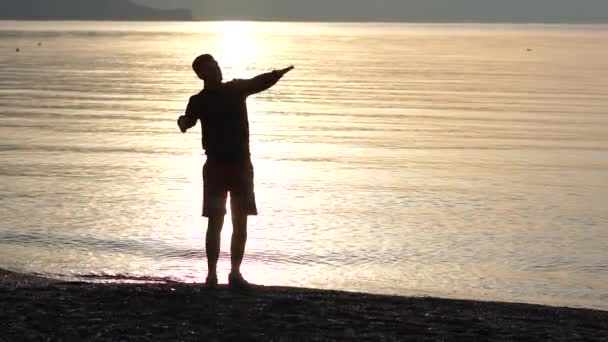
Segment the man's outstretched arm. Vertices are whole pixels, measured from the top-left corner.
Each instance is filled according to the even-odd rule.
[[[242,81],[243,87],[246,94],[249,95],[255,94],[264,91],[268,89],[277,83],[283,76],[294,68],[294,65],[286,68],[262,74],[259,75],[251,79],[245,80]]]

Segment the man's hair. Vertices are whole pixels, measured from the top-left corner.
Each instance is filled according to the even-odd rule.
[[[211,62],[215,60],[214,59],[212,55],[208,54],[204,54],[195,58],[195,59],[192,64],[192,68],[198,76],[202,70],[202,66]]]

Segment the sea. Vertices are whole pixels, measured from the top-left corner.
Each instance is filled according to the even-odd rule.
[[[203,153],[200,124],[184,135],[175,125],[189,98],[203,87],[190,68],[194,57],[211,52],[220,63],[226,80],[244,78],[291,65],[296,68],[271,89],[248,99],[252,156],[259,215],[249,218],[249,236],[242,274],[252,282],[268,286],[291,286],[386,294],[532,303],[608,310],[608,25],[464,24],[220,22],[31,22],[1,21],[0,26],[0,268],[73,280],[141,282],[156,281],[204,282],[206,274],[205,241],[206,219],[201,217]],[[228,214],[222,236],[222,250],[219,268],[220,284],[228,280],[231,226]]]

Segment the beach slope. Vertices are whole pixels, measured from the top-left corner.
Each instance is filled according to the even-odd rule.
[[[199,284],[112,284],[68,283],[4,271],[0,272],[0,341],[219,341],[340,341],[345,340],[378,341],[605,341],[608,337],[608,312],[594,310],[562,308],[535,305],[388,296],[296,288],[262,287],[250,293],[238,293],[224,287],[209,291]]]

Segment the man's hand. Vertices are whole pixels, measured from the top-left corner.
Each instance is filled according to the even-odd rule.
[[[281,77],[290,71],[294,69],[293,65],[286,68],[275,71],[281,75]]]
[[[188,118],[184,115],[183,115],[178,118],[177,123],[182,133],[186,133],[189,128],[193,127],[193,125]]]
[[[241,85],[244,90],[244,94],[247,96],[255,94],[264,91],[268,89],[277,83],[283,76],[294,68],[294,66],[290,66],[283,69],[273,70],[273,71],[261,74],[251,79],[247,80],[243,80]]]

